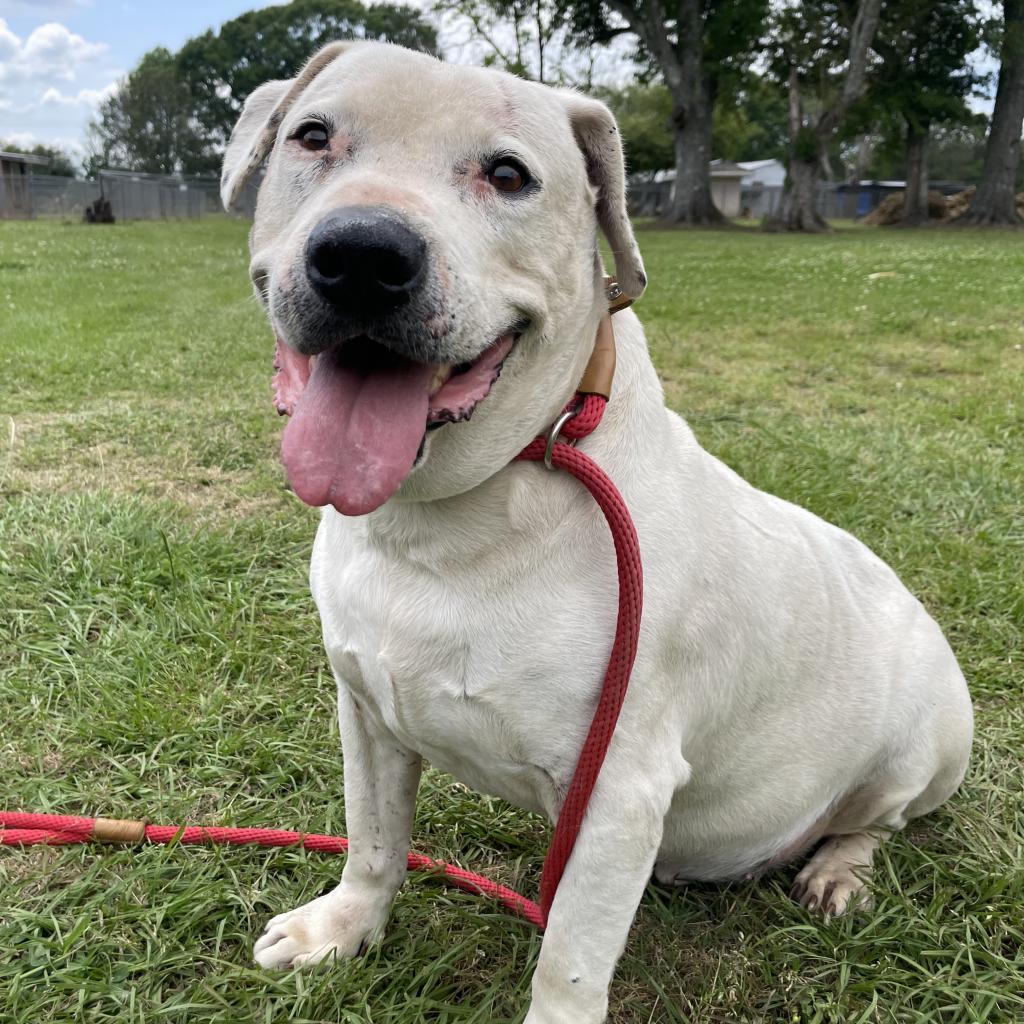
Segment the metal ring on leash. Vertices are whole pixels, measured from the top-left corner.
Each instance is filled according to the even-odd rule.
[[[554,470],[554,466],[552,461],[554,446],[564,425],[578,414],[580,407],[577,405],[562,414],[553,424],[548,433],[543,461],[545,466],[548,470]],[[575,439],[566,443],[575,445]]]

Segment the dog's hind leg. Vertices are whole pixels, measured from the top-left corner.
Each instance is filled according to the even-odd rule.
[[[357,956],[381,937],[395,896],[405,878],[412,820],[421,767],[421,758],[398,743],[393,737],[377,734],[361,713],[345,684],[339,683],[339,715],[344,761],[344,783],[349,850],[340,884],[334,890],[298,908],[271,919],[254,949],[256,962],[265,969],[309,966],[329,957],[340,959]]]
[[[954,792],[963,777],[966,761],[966,748],[947,758],[926,782],[900,786],[891,777],[855,791],[837,809],[827,827],[826,838],[796,877],[791,893],[792,897],[810,910],[819,910],[827,916],[837,916],[857,907],[870,905],[868,894],[864,891],[871,869],[874,854],[883,839],[902,828],[910,819],[933,811]],[[911,772],[905,760],[899,767],[909,776]]]

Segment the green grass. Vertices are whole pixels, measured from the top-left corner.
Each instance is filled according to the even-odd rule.
[[[978,738],[970,776],[956,800],[887,844],[877,864],[874,912],[824,924],[786,900],[791,869],[751,883],[646,894],[612,993],[614,1022],[849,1024],[1024,1020],[1024,802],[1022,798],[1024,622],[1024,240],[1006,233],[859,231],[818,238],[652,231],[640,236],[653,285],[640,307],[670,403],[688,417],[703,443],[756,484],[806,506],[862,537],[899,571],[951,635],[978,704]],[[0,223],[0,378],[4,383],[0,486],[0,752],[8,808],[341,832],[344,820],[333,694],[304,577],[316,517],[286,492],[274,449],[281,425],[270,408],[271,338],[246,284],[244,223],[210,222],[100,226]],[[81,848],[0,851],[0,1018],[20,1022],[374,1022],[516,1022],[525,1008],[540,937],[474,898],[412,881],[399,897],[386,942],[363,960],[297,975],[267,975],[251,967],[250,947],[266,918],[333,885],[341,860],[293,851]],[[548,836],[544,824],[430,771],[421,792],[414,845],[533,891]]]

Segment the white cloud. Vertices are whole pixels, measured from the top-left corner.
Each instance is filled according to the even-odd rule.
[[[29,131],[6,133],[0,137],[0,142],[13,144],[21,148],[30,149],[39,144],[60,148],[74,157],[81,159],[85,154],[85,148],[80,139],[68,136],[54,135],[41,136]]]
[[[90,108],[95,108],[118,88],[115,80],[101,89],[80,89],[76,94],[65,94],[53,86],[47,88],[38,101],[38,106],[82,106]]]
[[[31,148],[40,142],[36,136],[29,132],[16,132],[5,135],[3,142],[11,143],[21,148]]]
[[[99,58],[107,52],[108,46],[102,43],[91,43],[59,22],[49,22],[38,27],[23,41],[9,29],[5,20],[0,18],[0,79],[57,78],[73,82],[79,66]]]
[[[21,47],[21,40],[9,29],[5,20],[0,17],[0,61],[4,64],[13,59],[19,51]]]

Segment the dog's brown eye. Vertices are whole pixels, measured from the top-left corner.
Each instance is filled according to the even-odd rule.
[[[494,188],[505,193],[518,193],[523,189],[526,183],[525,173],[511,163],[499,163],[490,169],[488,173],[488,179]]]
[[[304,149],[312,151],[319,151],[327,148],[329,140],[327,131],[321,126],[310,125],[300,128],[296,136]]]

